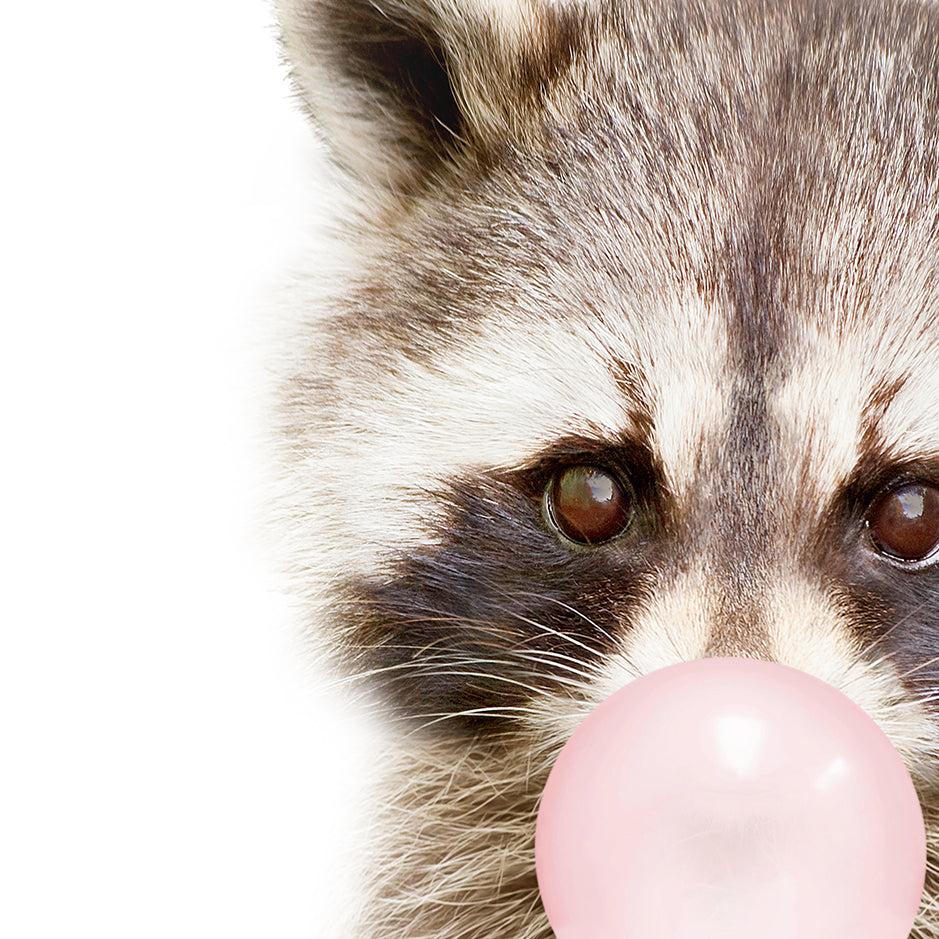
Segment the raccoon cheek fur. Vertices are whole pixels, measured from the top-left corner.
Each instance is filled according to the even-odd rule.
[[[718,654],[768,658],[819,676],[863,706],[894,742],[917,785],[931,843],[926,893],[912,937],[939,939],[939,546],[931,550],[931,509],[939,480],[939,15],[928,3],[741,0],[275,0],[294,88],[330,151],[332,199],[322,244],[285,293],[293,316],[276,417],[282,470],[277,522],[311,638],[342,675],[375,691],[389,741],[356,927],[341,939],[550,939],[533,873],[536,804],[553,760],[583,716],[627,681],[674,662]],[[569,490],[588,478],[610,495],[599,509]]]

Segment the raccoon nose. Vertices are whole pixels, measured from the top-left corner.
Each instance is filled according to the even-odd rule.
[[[869,716],[833,687],[796,669],[752,659],[713,658],[668,667],[630,683],[597,708],[575,732],[557,759],[542,797],[536,832],[536,867],[545,910],[558,939],[754,939],[832,939],[908,939],[924,887],[926,859],[924,824],[916,792],[899,754]]]

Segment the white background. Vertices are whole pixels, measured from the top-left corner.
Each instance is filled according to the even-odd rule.
[[[360,768],[343,715],[298,653],[293,626],[269,584],[253,532],[260,458],[256,442],[264,367],[265,296],[297,252],[316,202],[317,149],[290,101],[265,0],[167,0],[158,4],[53,1],[6,4],[0,25],[0,457],[0,935],[7,937],[226,937],[325,937],[325,885],[348,831],[345,801]]]

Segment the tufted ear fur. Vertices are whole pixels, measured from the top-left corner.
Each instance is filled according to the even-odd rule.
[[[309,113],[327,139],[338,161],[356,176],[403,192],[411,189],[448,158],[508,128],[513,122],[512,107],[531,83],[532,62],[538,60],[538,37],[544,35],[547,10],[544,0],[275,0],[293,81]]]

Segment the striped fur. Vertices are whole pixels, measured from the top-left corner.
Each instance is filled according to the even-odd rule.
[[[829,681],[869,711],[901,752],[921,794],[931,845],[927,893],[913,937],[939,939],[939,716],[939,564],[906,570],[874,552],[864,521],[871,502],[894,479],[939,479],[939,14],[924,3],[724,0],[276,0],[295,87],[333,154],[336,205],[317,255],[287,291],[292,323],[278,410],[282,474],[277,522],[311,639],[339,672],[375,695],[389,738],[380,814],[370,837],[355,939],[548,939],[535,883],[532,844],[537,800],[551,762],[579,719],[623,683],[667,664],[707,655],[750,655],[793,665]],[[636,522],[623,538],[589,549],[573,547],[553,532],[541,500],[553,467],[583,458],[618,468],[637,492]]]

